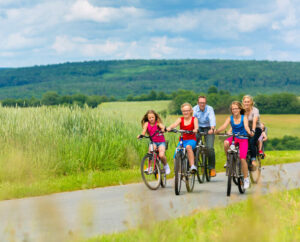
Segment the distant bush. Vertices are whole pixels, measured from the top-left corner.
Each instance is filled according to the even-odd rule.
[[[300,150],[300,139],[299,137],[291,136],[284,136],[284,137],[280,139],[281,138],[268,139],[264,144],[266,150]]]

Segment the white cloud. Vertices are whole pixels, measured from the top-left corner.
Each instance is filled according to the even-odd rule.
[[[158,37],[154,38],[151,39],[152,43],[152,46],[150,50],[150,57],[153,58],[162,58],[171,54],[175,51],[175,48],[173,48],[167,45],[167,42],[168,40],[166,36],[162,37]]]
[[[196,50],[196,53],[200,56],[214,56],[214,58],[220,58],[226,56],[245,57],[249,57],[253,55],[254,53],[252,49],[248,47],[237,46],[235,47],[230,47],[226,48],[222,47],[223,48],[214,48],[200,49]]]
[[[107,40],[103,41],[99,40],[96,43],[80,37],[76,37],[74,38],[66,36],[57,36],[54,43],[51,47],[59,54],[69,54],[75,52],[83,56],[90,57],[95,57],[103,55],[106,56],[112,55],[116,53],[124,44],[123,42],[117,41]]]
[[[144,11],[140,9],[138,9],[134,7],[122,7],[118,8],[108,7],[98,7],[94,6],[87,0],[77,0],[73,5],[71,8],[70,13],[67,14],[65,18],[69,21],[78,20],[89,20],[101,23],[106,23],[110,22],[114,20],[123,19],[134,17],[140,17],[144,15]]]

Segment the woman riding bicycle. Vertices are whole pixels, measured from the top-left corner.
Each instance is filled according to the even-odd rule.
[[[170,174],[170,168],[167,162],[167,160],[165,154],[166,147],[165,138],[163,134],[160,134],[156,133],[158,129],[162,131],[166,128],[165,127],[162,123],[160,116],[153,110],[148,110],[141,120],[141,122],[143,129],[141,134],[143,137],[146,133],[146,132],[150,135],[148,136],[153,136],[152,139],[154,143],[154,149],[156,149],[157,148],[159,152],[159,156],[164,165],[165,172],[166,174]],[[141,136],[139,135],[136,137],[138,138]]]
[[[243,108],[241,103],[237,101],[233,101],[230,107],[230,108],[232,115],[226,119],[226,120],[222,126],[216,130],[215,129],[215,134],[217,134],[222,131],[226,129],[229,124],[231,125],[232,129],[232,133],[242,135],[244,136],[242,137],[237,136],[235,139],[235,144],[239,144],[240,156],[240,158],[242,166],[242,170],[244,178],[244,187],[245,189],[249,188],[250,184],[250,181],[248,175],[248,166],[246,160],[248,148],[248,141],[247,137],[243,137],[248,134],[249,134],[250,136],[251,132],[248,126],[248,121],[247,117],[243,115],[245,111]],[[234,137],[228,137],[224,142],[224,148],[227,158],[227,152],[232,142],[233,138]]]
[[[196,147],[196,137],[195,133],[197,133],[198,129],[198,119],[194,117],[193,116],[193,110],[191,104],[187,103],[185,103],[181,105],[181,109],[183,116],[183,117],[178,118],[175,123],[171,124],[167,129],[167,131],[169,131],[174,128],[180,125],[180,129],[189,131],[193,131],[193,133],[191,134],[183,134],[183,145],[186,149],[190,166],[191,171],[195,172],[196,170],[197,172],[197,168],[194,164],[194,155],[193,151]]]
[[[248,125],[251,130],[252,134],[250,140],[249,138],[250,149],[251,161],[253,169],[254,170],[255,170],[257,166],[256,161],[257,148],[256,148],[258,140],[262,133],[262,129],[261,128],[259,111],[255,106],[254,108],[254,103],[253,98],[249,95],[245,95],[242,100],[243,100],[243,106],[245,110],[245,116],[247,116],[248,120]]]

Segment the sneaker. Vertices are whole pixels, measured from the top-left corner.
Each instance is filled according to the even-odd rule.
[[[248,189],[250,186],[250,181],[248,177],[244,179],[244,189]]]
[[[194,165],[192,165],[190,169],[190,171],[194,173],[195,172],[197,171],[197,167]]]
[[[227,168],[227,161],[224,165],[224,168]]]
[[[259,154],[262,155],[263,153],[263,151],[261,150],[259,150]]]
[[[149,168],[144,169],[144,173],[149,174],[151,174],[153,172],[153,168],[151,166],[149,170]]]
[[[216,172],[215,169],[211,169],[210,171],[210,175],[211,177],[215,177],[216,176]]]
[[[170,174],[170,168],[168,164],[164,166],[165,172],[166,175]]]

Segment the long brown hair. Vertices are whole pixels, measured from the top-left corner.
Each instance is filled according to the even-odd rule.
[[[149,122],[148,118],[148,114],[153,114],[155,115],[155,119],[158,123],[162,123],[162,121],[158,113],[157,113],[153,110],[148,110],[144,116],[143,117],[141,121],[142,128],[146,122]]]
[[[238,106],[239,109],[240,107],[240,114],[243,115],[245,114],[245,110],[242,104],[238,101],[233,101],[230,106],[230,111],[232,114],[232,105],[234,105]]]

